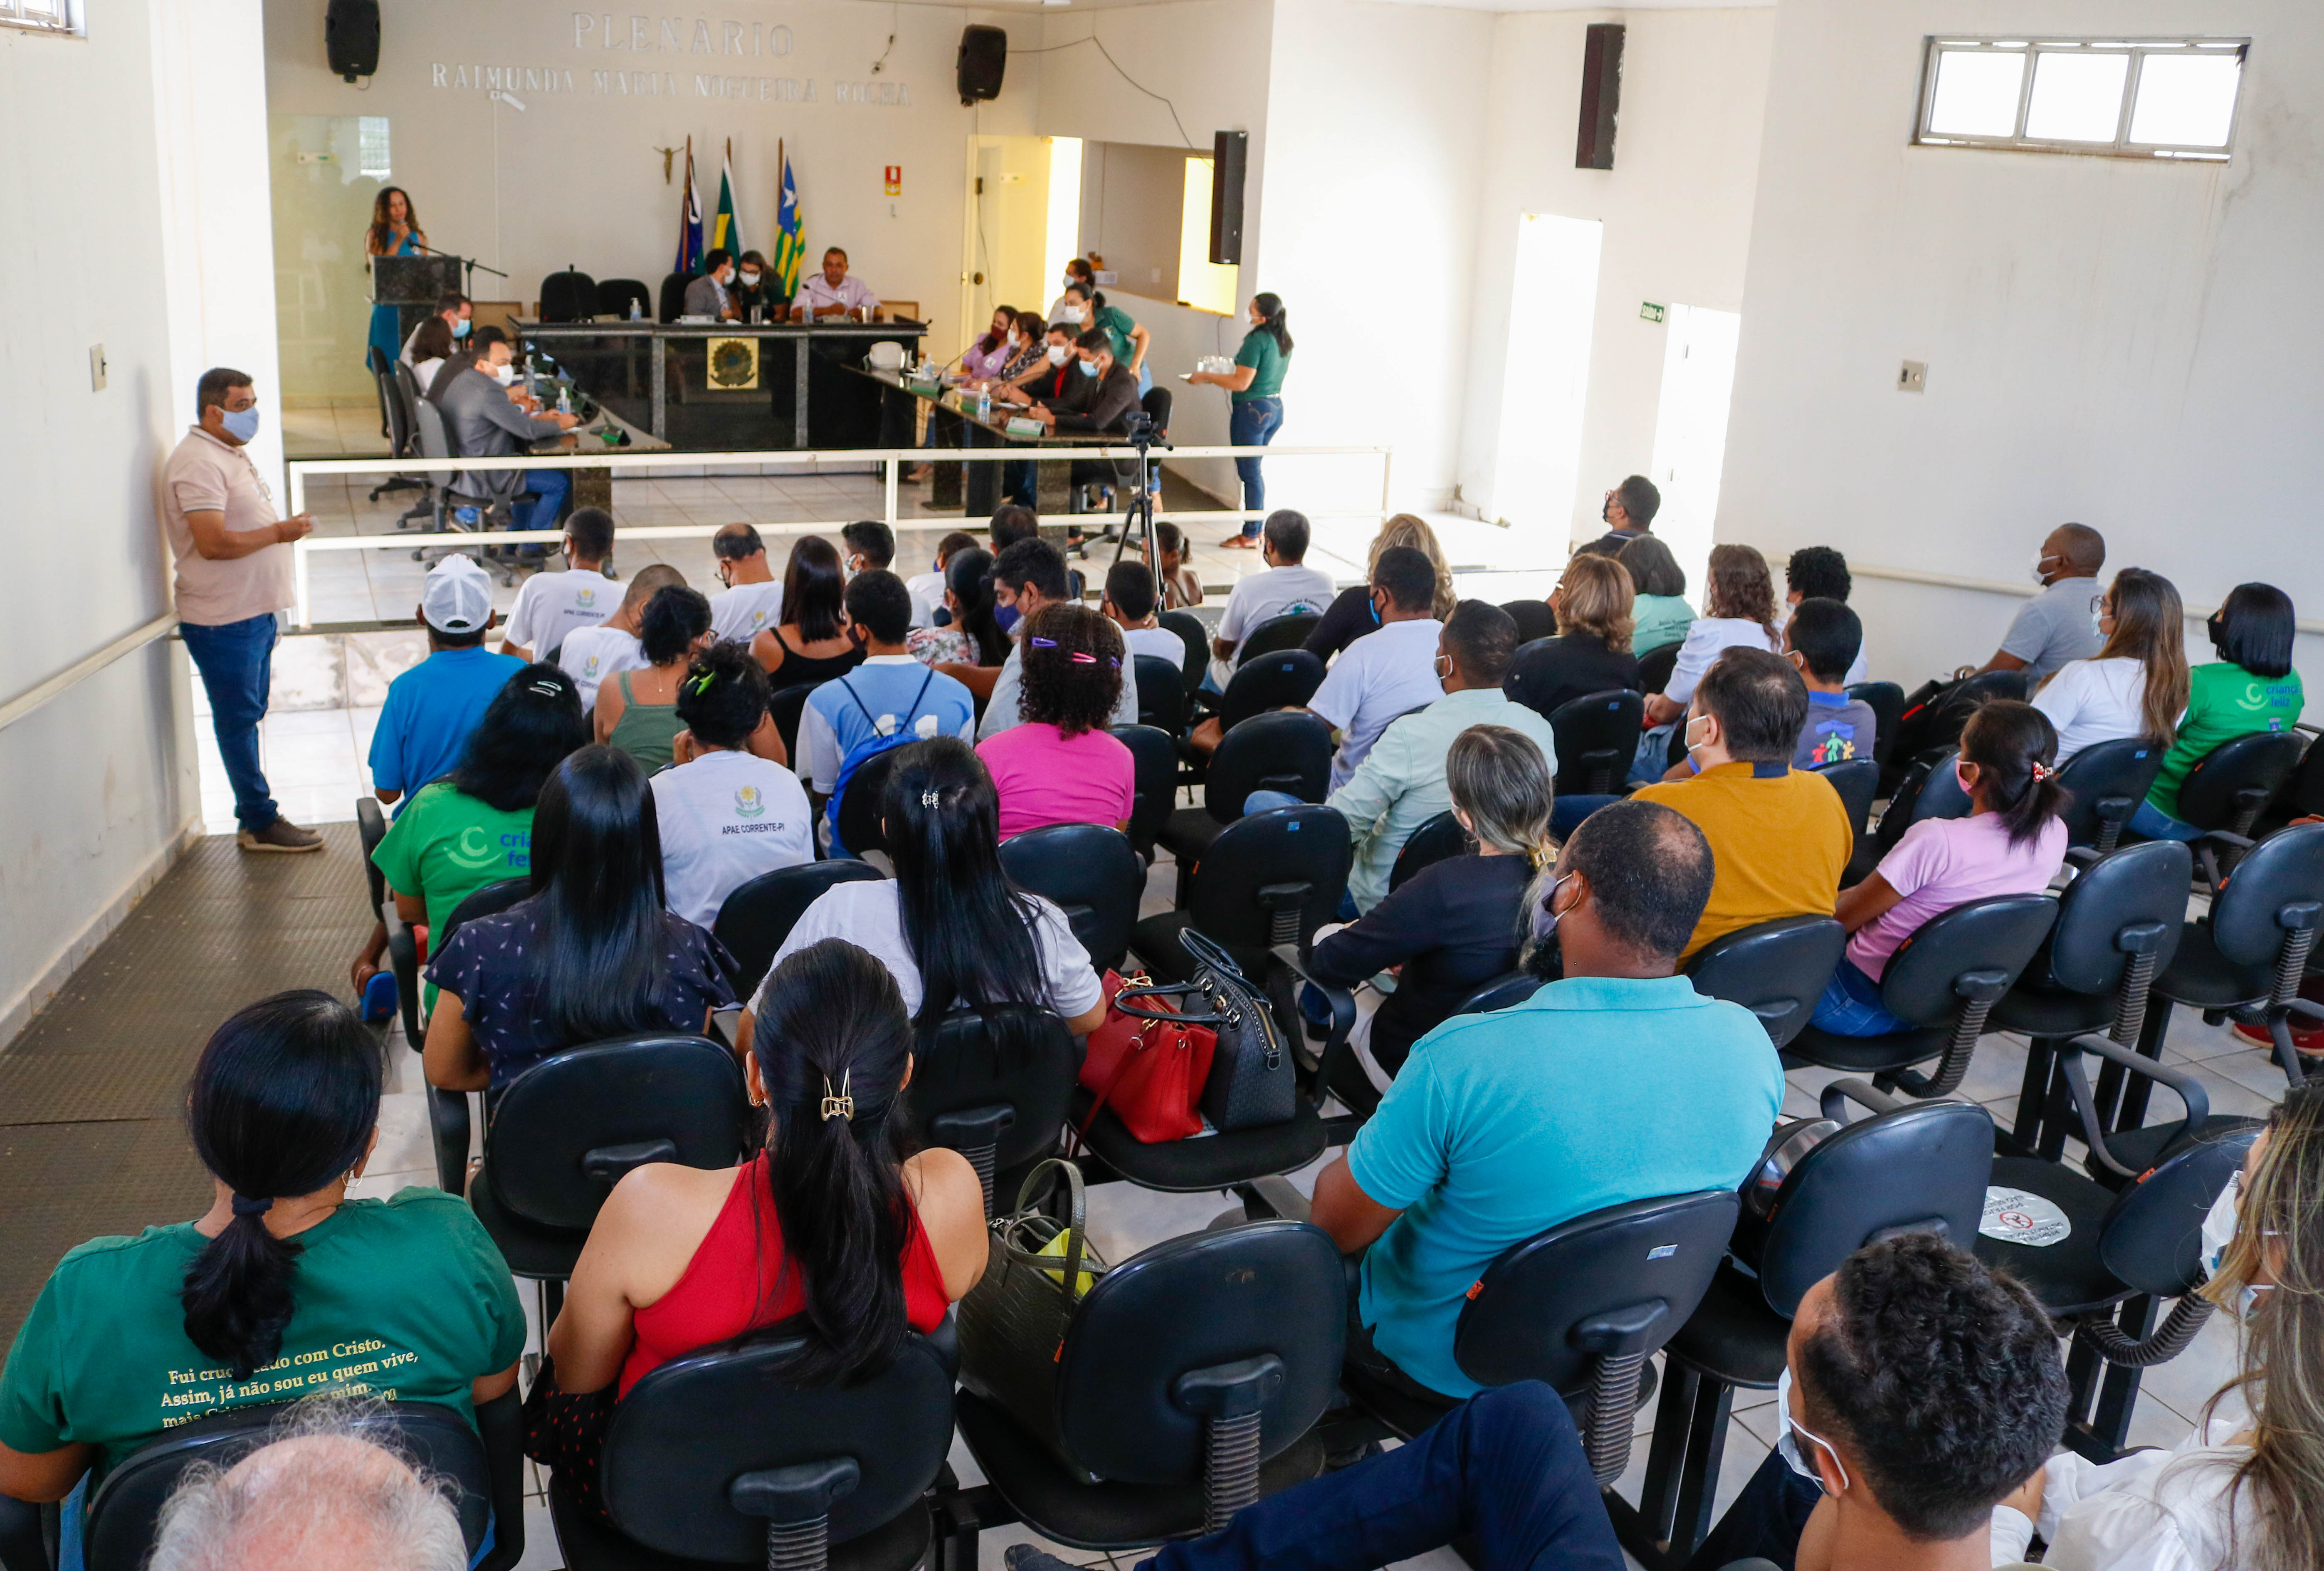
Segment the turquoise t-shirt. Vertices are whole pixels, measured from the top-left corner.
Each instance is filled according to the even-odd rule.
[[[1455,1016],[1422,1038],[1348,1153],[1351,1176],[1375,1203],[1404,1211],[1363,1257],[1360,1312],[1379,1349],[1417,1382],[1463,1399],[1480,1389],[1453,1361],[1453,1332],[1468,1290],[1502,1250],[1572,1217],[1628,1201],[1738,1186],[1759,1156],[1778,1114],[1784,1081],[1766,1030],[1747,1009],[1702,996],[1685,977],[1653,979],[1571,978],[1548,984],[1526,1003],[1488,1014]]]
[[[1679,642],[1684,639],[1696,615],[1682,596],[1640,595],[1635,597],[1633,611],[1635,624],[1632,640],[1632,652],[1641,655],[1669,643]]]

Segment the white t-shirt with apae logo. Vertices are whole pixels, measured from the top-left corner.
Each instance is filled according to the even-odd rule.
[[[579,686],[585,713],[593,711],[604,679],[624,670],[641,669],[647,665],[640,639],[622,630],[601,625],[578,629],[565,637],[558,663]]]
[[[726,897],[743,883],[768,872],[813,860],[810,803],[796,775],[783,766],[743,752],[719,751],[659,772],[651,778],[663,857],[667,908],[706,929],[712,926]]]
[[[749,642],[756,633],[779,622],[782,604],[783,584],[779,580],[764,583],[737,585],[710,597],[713,629],[720,641]]]
[[[604,623],[619,608],[625,589],[595,570],[575,569],[559,572],[540,571],[527,579],[520,590],[504,628],[505,642],[530,651],[536,660],[547,658],[550,652],[558,649],[572,633]]]

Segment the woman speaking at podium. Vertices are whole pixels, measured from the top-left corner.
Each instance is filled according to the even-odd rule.
[[[398,186],[384,186],[375,197],[373,219],[365,236],[366,257],[418,255],[426,245],[425,233],[420,229],[407,193]],[[391,366],[401,351],[402,333],[398,306],[374,303],[366,347],[378,349]]]

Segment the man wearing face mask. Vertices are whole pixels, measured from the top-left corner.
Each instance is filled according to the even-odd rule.
[[[681,311],[685,317],[726,320],[738,320],[742,313],[732,289],[738,273],[732,254],[722,248],[712,249],[705,257],[703,273],[686,286]]]
[[[2064,523],[2049,533],[2034,560],[2032,572],[2044,591],[2018,609],[1998,650],[1978,673],[2024,670],[2029,693],[2064,663],[2096,656],[2104,642],[2096,626],[2093,609],[2100,591],[2096,579],[2105,562],[2105,545],[2099,531],[2079,523]]]
[[[438,296],[433,315],[445,321],[456,347],[467,338],[472,328],[473,305],[467,297],[456,291],[447,291]],[[409,368],[418,365],[414,356],[415,343],[420,329],[425,324],[424,319],[406,338],[401,351],[400,359]]]
[[[431,395],[442,411],[448,432],[462,457],[496,457],[514,456],[536,441],[569,430],[579,422],[573,415],[553,411],[533,418],[519,409],[509,395],[514,374],[511,347],[504,337],[488,327],[478,333],[481,345],[473,364],[463,368],[457,357],[447,362]],[[512,527],[518,530],[555,530],[570,491],[569,476],[561,468],[520,471],[521,488],[533,494],[536,500],[513,505]],[[480,471],[457,477],[458,489],[473,496],[510,494],[510,471]]]
[[[281,818],[261,770],[258,729],[267,708],[278,612],[294,603],[291,542],[312,531],[309,514],[278,519],[268,487],[244,449],[260,430],[260,413],[251,377],[223,366],[206,371],[197,385],[198,422],[172,452],[164,473],[163,518],[175,563],[175,598],[181,635],[210,698],[215,735],[234,792],[240,848],[253,852],[301,853],[320,850],[322,837]]]
[[[1062,396],[1036,400],[1028,416],[1055,432],[1100,433],[1123,430],[1127,416],[1139,410],[1137,377],[1116,361],[1111,337],[1101,328],[1091,328],[1074,339],[1074,358]]]

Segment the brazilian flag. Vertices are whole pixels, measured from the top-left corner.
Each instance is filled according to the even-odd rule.
[[[733,197],[731,162],[731,141],[726,147],[716,211],[712,225],[711,248],[722,248],[737,256],[746,248],[742,236]]]
[[[787,302],[798,293],[805,249],[803,215],[793,174],[786,152],[780,154],[777,243],[771,263],[779,298]]]

